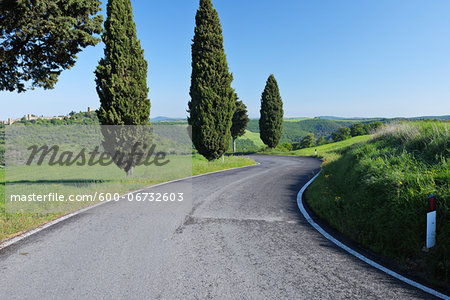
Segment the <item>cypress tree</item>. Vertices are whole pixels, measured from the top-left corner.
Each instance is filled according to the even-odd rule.
[[[238,98],[237,94],[235,94],[236,107],[232,120],[231,134],[233,141],[233,152],[235,152],[236,148],[236,139],[241,136],[245,134],[245,130],[249,122],[249,119],[247,113],[247,108],[245,104]]]
[[[264,90],[262,94],[260,116],[259,124],[261,140],[270,148],[273,148],[277,146],[281,138],[283,130],[283,103],[280,94],[277,82],[273,74],[271,74],[268,79]]]
[[[137,38],[136,28],[133,18],[132,8],[130,0],[109,0],[107,6],[107,18],[105,24],[105,31],[102,37],[105,46],[104,53],[105,57],[101,59],[95,73],[97,86],[97,90],[100,100],[101,106],[97,113],[99,120],[102,125],[144,125],[149,124],[150,106],[150,101],[148,98],[147,75],[147,70],[148,64],[144,57],[144,53],[141,47],[140,42]]]
[[[101,125],[121,125],[119,126],[102,126],[101,128],[104,138],[103,146],[112,157],[117,166],[125,170],[128,175],[132,175],[134,167],[139,163],[138,157],[132,153],[144,152],[150,140],[151,128],[144,126],[121,126],[125,125],[149,125],[150,102],[148,98],[147,75],[147,69],[148,65],[136,33],[136,26],[133,20],[133,14],[130,0],[109,0],[107,6],[107,18],[105,24],[105,31],[102,38],[105,45],[104,56],[100,61],[95,73],[96,77],[97,90],[101,105],[97,113]]]
[[[211,0],[200,0],[200,6],[196,15],[196,24],[192,47],[192,69],[190,93],[191,99],[188,104],[190,115],[187,120],[192,127],[192,140],[198,152],[209,160],[217,159],[227,150],[231,139],[231,131],[232,119],[235,109],[235,95],[231,85],[233,78],[229,71],[223,44],[222,30],[218,13],[213,7]]]

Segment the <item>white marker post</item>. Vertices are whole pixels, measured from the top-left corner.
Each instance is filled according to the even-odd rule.
[[[435,246],[436,236],[436,199],[435,195],[432,195],[428,197],[428,202],[427,223],[426,244],[426,248],[431,248]]]

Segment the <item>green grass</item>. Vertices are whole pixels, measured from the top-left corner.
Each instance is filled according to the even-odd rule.
[[[331,155],[326,156],[321,174],[306,192],[307,202],[317,215],[326,220],[330,225],[373,251],[383,254],[402,266],[404,271],[412,273],[442,287],[450,286],[449,276],[450,260],[450,171],[449,156],[450,146],[449,123],[435,122],[403,123],[386,127],[373,138],[361,143],[347,146]],[[427,197],[432,194],[437,195],[437,244],[427,253],[421,251],[425,244],[426,214]]]
[[[252,141],[255,145],[255,146],[259,147],[263,147],[265,146],[263,142],[260,138],[260,134],[255,132],[252,132],[248,130],[246,130],[245,134],[241,137],[238,139],[248,139]]]
[[[259,154],[277,155],[298,156],[316,156],[315,151],[317,148],[317,157],[324,159],[326,161],[331,159],[331,157],[338,155],[338,152],[350,146],[370,140],[373,136],[368,135],[355,137],[342,141],[323,145],[314,147],[306,148],[288,152],[284,151],[280,151],[276,149],[271,150],[267,149]]]
[[[296,150],[297,151],[292,151],[292,154],[298,156],[315,156],[315,150],[317,150],[317,156],[321,158],[325,158],[330,155],[333,155],[336,151],[340,151],[341,149],[346,148],[355,144],[361,143],[367,141],[373,137],[369,135],[365,135],[363,136],[359,136],[355,137],[342,141],[323,145],[315,147],[308,148]]]
[[[266,146],[264,144],[263,142],[259,136],[259,132],[254,132],[247,130],[245,130],[245,134],[237,139],[247,139],[253,142],[257,148],[261,148]]]
[[[97,193],[117,193],[121,194],[158,183],[192,175],[195,175],[256,164],[251,158],[235,156],[224,157],[224,162],[220,159],[213,162],[209,162],[199,155],[193,155],[191,166],[185,166],[186,161],[190,163],[190,159],[182,161],[169,168],[158,168],[158,174],[143,166],[136,169],[132,179],[126,177],[124,172],[112,165],[107,167],[98,168],[85,166],[80,168],[75,166],[69,167],[31,166],[8,169],[8,193],[24,194],[37,193],[35,194],[57,193],[67,195],[72,194],[83,195]],[[86,206],[92,203],[79,203],[57,205],[58,212],[52,213],[43,213],[16,211],[12,213],[11,205],[6,212],[5,203],[5,170],[0,168],[0,240],[12,237],[22,232],[39,226],[58,217]],[[181,173],[178,165],[186,167]],[[32,211],[34,207],[25,206]],[[53,207],[44,207],[47,211]]]
[[[221,158],[215,161],[210,162],[201,155],[193,155],[193,163],[192,174],[195,175],[203,174],[211,172],[219,171],[228,169],[237,168],[245,166],[253,165],[255,164],[254,160],[247,157],[241,156],[224,156],[224,163]]]
[[[285,117],[284,122],[298,122],[300,121],[307,120],[310,118],[286,118]]]
[[[0,168],[0,199],[5,199],[5,170],[2,168]],[[1,205],[5,202],[1,201],[0,200],[0,205]]]

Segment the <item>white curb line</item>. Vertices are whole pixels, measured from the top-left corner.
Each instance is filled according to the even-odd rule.
[[[63,216],[42,225],[34,229],[29,230],[23,233],[12,238],[6,240],[0,243],[0,250],[1,250],[22,240],[43,230],[56,224],[82,213],[107,203],[113,202],[115,201],[105,201],[93,205]],[[255,165],[246,166],[237,168],[234,168],[217,171],[201,174],[174,180],[157,184],[150,186],[134,191],[125,194],[120,196],[120,198],[126,197],[130,194],[138,193],[148,189],[168,184],[182,181],[208,175],[229,171],[234,170],[246,168],[253,167],[260,165],[260,163],[256,163]]]
[[[450,300],[450,297],[405,277],[373,261],[368,258],[345,245],[336,239],[328,233],[316,223],[312,219],[306,210],[303,204],[302,198],[303,194],[308,186],[319,176],[320,172],[309,181],[305,184],[299,192],[297,196],[297,203],[300,210],[303,215],[308,222],[318,231],[325,237],[339,247],[361,260],[375,268],[388,274],[406,283],[423,291],[432,295],[446,300]]]

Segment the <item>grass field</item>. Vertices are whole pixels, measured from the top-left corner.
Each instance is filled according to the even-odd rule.
[[[245,134],[241,137],[238,139],[248,139],[252,141],[258,148],[263,147],[265,146],[261,139],[260,138],[260,134],[255,132],[252,132],[248,130],[246,130]]]
[[[324,159],[325,162],[332,159],[332,157],[338,155],[339,151],[355,144],[362,143],[371,139],[373,137],[369,135],[355,137],[342,141],[309,148],[306,148],[293,151],[285,152],[274,149],[270,150],[265,150],[259,154],[277,155],[298,156],[316,156],[315,151],[317,148],[317,157]]]
[[[326,220],[330,225],[354,240],[374,251],[388,257],[400,265],[404,270],[442,287],[449,287],[450,255],[450,171],[449,156],[450,146],[449,123],[435,122],[403,123],[386,127],[373,138],[358,144],[348,145],[330,155],[326,155],[321,174],[306,192],[307,202],[317,215]],[[437,196],[437,227],[436,246],[428,252],[424,252],[426,224],[427,197],[433,194]],[[311,154],[311,149],[299,150],[300,155]]]
[[[284,122],[297,122],[309,119],[310,118],[286,118],[285,117]]]
[[[12,170],[8,170],[8,193],[28,194],[32,193],[43,194],[50,192],[66,195],[71,194],[84,195],[96,193],[117,193],[121,194],[158,183],[183,177],[256,164],[253,160],[249,158],[234,156],[226,156],[223,163],[222,159],[212,162],[208,161],[200,155],[193,155],[191,167],[186,168],[184,172],[180,172],[173,167],[168,170],[158,169],[159,173],[156,177],[144,167],[137,167],[132,179],[126,177],[124,172],[112,165],[104,168],[82,167],[55,167],[43,166]],[[57,207],[59,211],[55,213],[35,213],[20,211],[12,212],[11,206],[5,207],[5,170],[0,168],[0,241],[38,226],[70,212],[92,204],[93,203],[75,203],[71,205]],[[32,211],[33,207],[25,206]],[[185,162],[178,165],[182,166]]]

